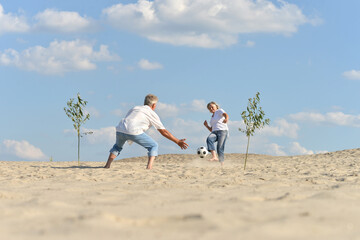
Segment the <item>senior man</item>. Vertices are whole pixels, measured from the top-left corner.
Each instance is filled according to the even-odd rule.
[[[106,164],[103,168],[109,168],[114,159],[119,155],[126,141],[134,142],[142,146],[148,150],[148,160],[147,169],[152,169],[153,162],[158,154],[158,143],[153,140],[150,136],[145,133],[151,126],[154,126],[161,134],[163,136],[177,144],[181,149],[186,149],[189,145],[184,141],[187,139],[178,139],[172,135],[169,131],[165,129],[159,117],[154,111],[158,102],[158,98],[154,95],[148,94],[145,98],[143,106],[135,106],[134,108],[130,109],[125,118],[122,119],[116,128],[116,142],[110,151],[110,153]]]

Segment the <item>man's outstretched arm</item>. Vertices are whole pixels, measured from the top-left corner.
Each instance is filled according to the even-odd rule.
[[[169,132],[168,130],[164,129],[158,129],[158,130],[161,134],[161,135],[177,144],[181,149],[185,149],[189,146],[188,145],[185,141],[187,139],[180,139],[180,140],[178,139]]]

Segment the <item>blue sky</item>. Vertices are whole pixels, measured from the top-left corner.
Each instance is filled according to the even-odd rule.
[[[0,160],[37,160],[72,161],[77,160],[77,141],[71,120],[67,118],[63,109],[70,98],[74,98],[78,92],[88,103],[86,110],[92,117],[84,126],[84,131],[91,130],[95,134],[81,138],[81,161],[105,161],[115,138],[115,126],[132,106],[141,105],[146,94],[151,93],[156,94],[160,100],[157,111],[167,129],[179,138],[186,138],[190,146],[185,152],[152,129],[148,131],[160,144],[160,154],[171,153],[194,153],[197,147],[204,145],[208,133],[202,123],[210,118],[210,114],[206,109],[206,102],[215,101],[230,115],[230,137],[227,142],[226,153],[244,153],[246,148],[246,137],[237,129],[242,126],[241,113],[246,107],[249,98],[260,92],[261,104],[272,124],[255,134],[250,143],[250,153],[285,155],[309,154],[355,148],[359,146],[360,111],[358,106],[360,78],[359,32],[356,27],[360,24],[360,1],[308,0],[271,1],[267,0],[174,0],[134,1],[96,0],[78,1],[38,0],[29,1],[11,0],[0,0],[0,115]],[[146,151],[134,145],[125,146],[120,158],[146,155]]]

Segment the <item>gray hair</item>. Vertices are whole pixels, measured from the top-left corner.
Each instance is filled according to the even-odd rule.
[[[158,102],[158,97],[152,94],[149,94],[145,97],[144,101],[144,105],[152,106],[154,104]]]
[[[212,101],[208,103],[207,106],[208,110],[210,108],[210,104],[211,106],[212,104],[216,106],[217,109],[219,109],[219,106],[216,102]]]

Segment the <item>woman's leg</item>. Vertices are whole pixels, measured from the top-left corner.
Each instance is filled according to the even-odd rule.
[[[210,133],[210,134],[207,139],[207,145],[208,151],[210,151],[212,155],[212,159],[211,157],[210,161],[218,161],[218,159],[216,155],[215,148],[215,143],[217,140],[217,135],[214,133]]]
[[[229,131],[223,130],[216,132],[218,137],[217,150],[219,156],[219,160],[222,164],[224,161],[224,157],[225,143],[227,138],[228,132]]]

